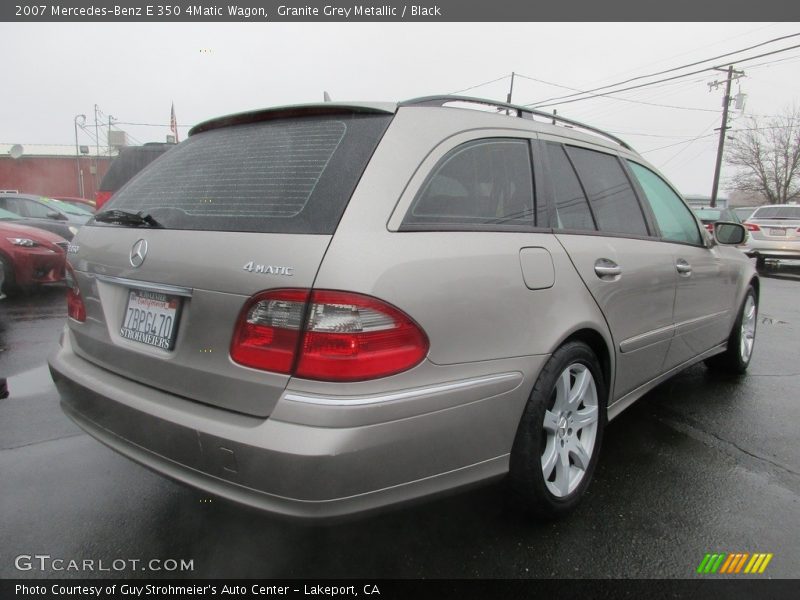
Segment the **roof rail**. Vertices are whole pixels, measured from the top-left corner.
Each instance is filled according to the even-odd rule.
[[[592,126],[570,119],[523,106],[466,96],[448,95],[433,95],[400,102],[397,106],[431,106],[440,107],[453,102],[461,102],[494,107],[500,110],[515,111],[517,117],[533,120],[533,116],[537,116],[590,131],[608,139],[620,145],[625,149],[636,152],[631,146],[621,139],[612,134]]]

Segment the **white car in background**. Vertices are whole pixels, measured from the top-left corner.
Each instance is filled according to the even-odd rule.
[[[800,259],[800,205],[794,204],[761,205],[744,223],[749,232],[747,244],[748,255],[756,257],[759,269],[764,266],[766,259]]]

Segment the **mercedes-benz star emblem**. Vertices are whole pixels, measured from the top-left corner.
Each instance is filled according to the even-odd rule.
[[[139,239],[133,246],[130,253],[129,260],[131,265],[136,268],[142,265],[146,257],[148,249],[148,245],[146,239]]]

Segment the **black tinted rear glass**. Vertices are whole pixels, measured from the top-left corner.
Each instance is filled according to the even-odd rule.
[[[333,232],[366,165],[390,120],[392,115],[347,115],[274,120],[215,129],[195,135],[173,149],[131,181],[103,208],[147,212],[167,229],[329,234]]]
[[[643,213],[633,190],[618,160],[615,156],[583,148],[569,146],[568,151],[589,199],[599,230],[612,233],[646,236],[648,232]]]
[[[532,228],[534,224],[534,201],[530,151],[528,140],[500,138],[488,138],[462,144],[448,153],[434,169],[403,220],[400,230],[451,230]]]

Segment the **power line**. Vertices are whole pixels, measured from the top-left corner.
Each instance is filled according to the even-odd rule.
[[[550,98],[540,101],[530,103],[526,106],[539,105],[545,102],[549,102],[573,97],[627,84],[631,82],[657,76],[699,65],[703,63],[708,62],[757,48],[775,42],[794,37],[800,36],[800,33],[796,33],[771,39],[752,46],[702,60],[657,72],[652,73],[631,78],[613,84],[609,84],[595,88],[564,96]],[[695,73],[703,72],[710,69],[707,68]],[[742,62],[741,58],[734,62]],[[614,90],[615,93],[621,90]]]
[[[163,124],[141,123],[126,122],[118,121],[114,121],[112,125],[121,125],[144,126],[159,127],[170,128],[169,124]],[[178,127],[185,128],[189,128],[192,126],[186,125],[178,125]]]
[[[692,144],[703,137],[706,131],[714,126],[716,120],[714,120],[704,129],[700,136],[688,141],[684,147],[679,150],[669,158],[660,165],[662,168],[683,152],[689,148]]]
[[[482,87],[508,78],[512,76],[509,74],[490,81],[485,82],[475,85],[459,90],[450,93],[447,95],[453,95],[481,87]]]
[[[658,83],[675,80],[705,72],[711,70],[717,69],[722,66],[732,65],[734,63],[723,63],[714,67],[710,67],[696,71],[659,80],[616,90],[612,93],[617,93],[645,87]],[[608,96],[608,94],[592,94],[588,97],[580,98],[547,104],[528,103],[524,106],[533,106],[536,108],[542,108],[550,106],[558,106],[584,100],[592,99],[592,97],[599,97]],[[741,58],[734,62],[740,63],[795,49],[800,48],[800,44],[797,45],[750,57]]]
[[[683,52],[669,56],[659,60],[649,62],[608,77],[605,80],[611,79],[612,77],[625,76],[635,73],[637,70],[655,65],[666,63],[670,60],[697,53],[711,47],[716,46],[735,39],[754,34],[765,29],[781,24],[779,23],[774,23],[721,39],[711,43],[689,49]]]
[[[684,144],[688,144],[697,140],[710,137],[717,136],[716,132],[711,134],[702,135],[663,146],[651,149],[640,151],[639,154],[644,154],[653,152]],[[762,131],[776,129],[783,129],[783,126],[768,126],[764,127],[744,128],[729,128],[727,133],[734,133],[748,131]],[[649,135],[647,134],[642,134],[624,133],[627,135]],[[620,132],[608,131],[611,133],[622,133]],[[669,136],[661,136],[665,138]],[[704,131],[708,129],[707,127]]]
[[[711,109],[681,106],[658,103],[649,102],[642,100],[630,99],[607,95],[603,95],[603,97],[624,102],[641,104],[651,106],[668,108],[686,110],[706,112],[713,112],[718,113],[719,109]],[[585,93],[578,89],[538,79],[517,73],[517,77],[519,77],[547,85],[580,92]]]
[[[645,154],[665,149],[683,144],[688,144],[700,139],[717,136],[716,132],[714,133],[697,136],[691,139],[682,141],[651,149],[642,151],[640,151],[640,154]]]

